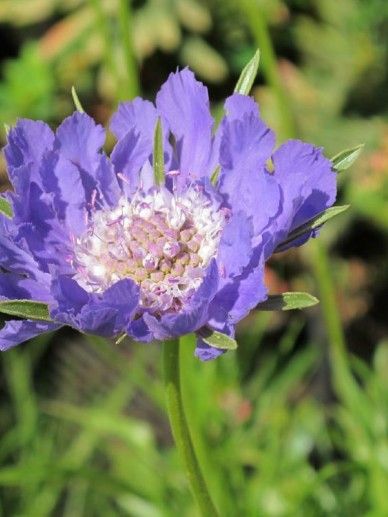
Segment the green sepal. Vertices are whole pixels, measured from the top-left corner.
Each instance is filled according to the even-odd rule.
[[[235,87],[234,92],[243,95],[249,95],[250,91],[252,87],[257,74],[260,60],[260,50],[258,49],[253,57],[244,68],[241,73]]]
[[[280,310],[285,311],[289,310],[302,309],[313,306],[319,303],[319,300],[311,294],[302,292],[285,292],[278,295],[269,295],[268,299],[261,303],[256,307],[257,310],[268,311],[276,311]]]
[[[4,301],[0,301],[0,313],[6,314],[12,316],[19,318],[35,320],[46,321],[52,321],[50,317],[48,308],[47,304],[41,302],[29,300],[8,300]]]
[[[159,117],[156,124],[154,134],[153,159],[153,163],[154,177],[156,185],[163,185],[165,176],[164,167],[164,162],[163,139],[163,134],[162,125],[160,117]]]
[[[8,137],[10,130],[11,129],[9,125],[8,124],[4,124],[4,130],[7,137]]]
[[[275,250],[275,253],[278,252],[284,251],[291,242],[307,233],[308,231],[319,228],[321,226],[330,219],[340,214],[348,209],[350,205],[344,205],[342,206],[334,206],[327,209],[311,219],[291,232],[286,239],[286,240],[279,244]]]
[[[197,332],[204,342],[210,346],[220,349],[225,350],[235,350],[238,346],[235,340],[229,336],[218,331],[213,330],[203,327]]]
[[[12,218],[13,216],[13,211],[11,206],[9,202],[2,197],[0,197],[0,212],[5,215],[9,218]]]
[[[350,149],[344,150],[335,155],[331,160],[333,167],[335,171],[339,172],[343,171],[347,169],[357,160],[363,149],[364,145],[365,144],[361,144],[357,146]]]
[[[219,165],[217,165],[215,169],[211,175],[211,183],[215,186],[218,180],[221,169],[221,166]]]
[[[74,104],[76,108],[79,113],[85,113],[85,111],[83,108],[76,91],[74,86],[72,86],[71,91],[72,96]]]

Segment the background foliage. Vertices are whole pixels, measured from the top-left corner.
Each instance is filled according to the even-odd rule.
[[[184,361],[189,419],[209,482],[222,515],[270,516],[311,515],[388,515],[388,341],[387,337],[388,249],[388,3],[384,0],[206,0],[16,0],[0,0],[1,49],[0,121],[10,125],[19,117],[41,118],[55,125],[73,110],[70,91],[73,84],[87,112],[106,125],[119,100],[140,94],[151,99],[169,72],[188,64],[209,87],[215,116],[221,116],[221,100],[232,91],[239,73],[259,45],[262,50],[262,70],[252,92],[260,104],[264,119],[276,129],[281,139],[295,135],[325,147],[328,156],[359,143],[366,143],[364,154],[352,169],[340,174],[339,204],[351,203],[351,209],[323,229],[320,244],[279,254],[267,267],[267,282],[272,293],[294,290],[310,291],[322,299],[321,306],[299,313],[255,313],[239,326],[239,349],[210,364],[200,364],[192,358],[193,342],[188,338]],[[165,417],[159,346],[125,343],[115,346],[65,330],[14,349],[0,356],[0,516],[128,516],[142,517],[197,515],[174,447]],[[279,70],[283,97],[272,80],[275,68]],[[3,189],[8,187],[3,161],[0,166]],[[267,59],[274,47],[278,64]]]

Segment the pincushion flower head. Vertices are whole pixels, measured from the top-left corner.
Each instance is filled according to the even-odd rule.
[[[46,123],[22,119],[10,131],[4,152],[13,191],[3,194],[12,206],[13,218],[1,215],[0,258],[0,300],[35,300],[47,304],[51,321],[9,319],[0,332],[0,349],[5,350],[36,335],[68,325],[83,332],[109,337],[128,335],[137,341],[166,340],[193,332],[198,336],[196,355],[205,361],[224,352],[205,337],[214,332],[233,338],[235,325],[268,296],[263,277],[264,264],[274,251],[303,244],[316,231],[305,224],[332,205],[336,196],[336,174],[320,149],[298,140],[288,141],[275,150],[275,136],[260,117],[258,106],[251,97],[235,93],[225,101],[225,116],[216,130],[210,111],[207,90],[188,69],[171,74],[157,95],[155,105],[140,98],[121,104],[111,120],[111,129],[118,140],[109,158],[102,150],[105,139],[105,130],[84,113],[77,112],[62,122],[55,134]],[[163,158],[154,156],[154,127],[164,128],[159,134]],[[165,174],[154,174],[157,167]]]

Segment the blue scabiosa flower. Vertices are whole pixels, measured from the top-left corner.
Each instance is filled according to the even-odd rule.
[[[3,194],[13,207],[13,218],[1,217],[0,256],[0,300],[38,300],[48,304],[52,322],[9,320],[0,332],[0,349],[5,350],[33,336],[67,325],[84,332],[110,337],[126,334],[141,342],[170,339],[192,332],[198,335],[196,354],[202,360],[212,359],[224,351],[205,343],[204,333],[214,330],[233,337],[236,324],[268,296],[263,277],[264,264],[274,251],[302,244],[313,234],[309,229],[295,240],[289,237],[293,230],[332,205],[336,196],[336,174],[320,149],[297,140],[290,140],[274,151],[275,135],[260,118],[258,107],[251,97],[235,94],[226,100],[224,118],[215,132],[206,88],[186,69],[171,75],[158,93],[155,105],[140,98],[121,104],[110,125],[118,140],[109,159],[102,150],[105,138],[104,130],[85,114],[75,113],[64,121],[55,133],[43,122],[20,120],[9,133],[4,153],[14,191]],[[165,182],[160,185],[155,183],[153,167],[153,136],[158,117],[163,125]]]

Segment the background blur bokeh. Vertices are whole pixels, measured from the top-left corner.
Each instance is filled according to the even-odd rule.
[[[86,111],[105,126],[118,101],[140,95],[152,99],[169,72],[188,64],[209,87],[215,118],[222,115],[222,99],[232,91],[241,70],[259,46],[262,51],[262,67],[252,92],[260,105],[263,118],[278,131],[279,141],[294,135],[324,147],[328,158],[345,148],[365,143],[364,152],[352,168],[340,174],[339,204],[352,204],[349,211],[327,224],[317,244],[279,254],[267,266],[267,282],[271,292],[306,290],[321,298],[322,304],[304,312],[256,313],[239,325],[239,349],[205,365],[192,358],[193,344],[188,337],[184,362],[189,419],[213,494],[223,516],[388,516],[388,91],[388,4],[387,0],[8,0],[0,0],[0,123],[12,125],[18,116],[42,119],[55,126],[74,109],[70,92],[73,84]],[[0,516],[114,516],[153,517],[197,514],[166,422],[159,346],[124,343],[117,345],[83,337],[66,328],[0,355]],[[1,188],[7,188],[4,162],[0,160]],[[277,60],[276,71],[269,57],[274,49]],[[4,145],[6,137],[1,128],[0,143]]]

